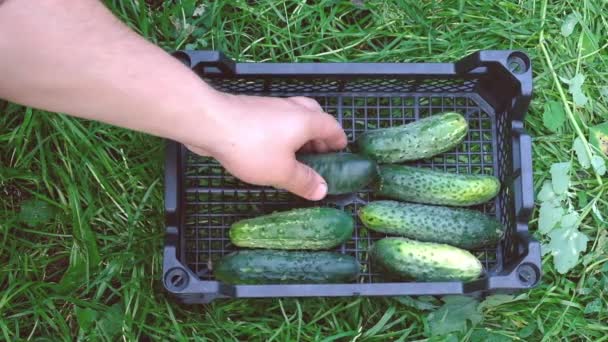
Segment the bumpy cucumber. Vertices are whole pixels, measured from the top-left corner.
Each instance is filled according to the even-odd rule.
[[[472,249],[491,244],[496,244],[503,232],[503,227],[497,220],[478,211],[455,208],[389,201],[373,201],[360,209],[358,215],[365,226],[372,230],[385,233],[399,235],[421,241],[444,243],[467,249]]]
[[[466,120],[461,114],[452,112],[431,116],[409,124],[366,132],[357,139],[357,144],[361,153],[370,156],[380,162],[387,163],[393,163],[427,158],[453,149],[463,141],[468,131],[468,124]]]
[[[281,212],[277,212],[267,215],[239,221],[233,224],[229,232],[230,239],[234,245],[241,247],[281,249],[309,249],[314,250],[331,248],[341,244],[352,236],[354,225],[353,217],[338,209],[313,207],[297,209]]]
[[[354,257],[330,252],[314,252],[263,250],[243,250],[228,255],[221,259],[214,271],[217,280],[230,284],[270,284],[303,283],[335,283],[350,282],[356,279],[361,267]]]
[[[302,162],[308,165],[320,174],[326,180],[328,187],[328,194],[344,194],[359,191],[377,178],[377,166],[375,161],[366,156],[350,153],[328,153],[326,154],[306,154],[298,155],[297,159]]]
[[[468,251],[449,245],[417,241],[404,238],[385,238],[376,242],[370,250],[370,256],[374,264],[390,276],[396,276],[402,278],[411,278],[422,281],[469,281],[477,279],[482,273],[483,267],[479,260]]]
[[[396,165],[381,165],[379,169],[379,179],[377,194],[395,199],[420,203],[455,206],[469,206],[484,203],[495,197],[500,189],[500,182],[496,177],[488,175],[456,174],[437,171],[429,169]]]

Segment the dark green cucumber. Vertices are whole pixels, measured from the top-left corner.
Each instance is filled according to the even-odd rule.
[[[396,276],[400,278],[411,278],[422,281],[470,281],[479,278],[483,271],[483,267],[479,260],[468,251],[450,245],[416,241],[403,238],[385,238],[376,242],[370,250],[370,256],[374,264],[390,276]]]
[[[328,187],[328,194],[344,194],[359,191],[376,179],[377,175],[377,166],[375,161],[365,156],[349,153],[328,153],[324,154],[306,154],[298,155],[297,159],[303,163],[307,164],[321,175],[327,183]]]
[[[472,249],[491,244],[496,244],[503,232],[503,227],[497,220],[477,211],[465,209],[388,201],[373,201],[360,209],[358,215],[365,226],[372,230],[385,233],[399,235],[421,241],[444,243],[467,249]]]
[[[233,224],[229,232],[230,239],[234,245],[241,247],[280,249],[292,250],[297,249],[309,249],[314,250],[331,248],[339,245],[351,238],[354,227],[354,221],[352,216],[338,209],[313,207],[309,208],[295,209],[282,212],[277,212],[267,215],[239,221]]]
[[[393,163],[427,158],[453,149],[463,141],[468,131],[468,124],[466,120],[461,114],[453,112],[446,113],[432,116],[404,125],[370,131],[366,132],[357,139],[357,144],[361,153],[370,156],[380,162],[387,163]]]
[[[381,165],[379,169],[379,180],[377,194],[391,198],[405,201],[430,204],[457,206],[469,206],[484,203],[495,197],[500,189],[500,182],[496,177],[488,175],[459,174],[436,171],[429,169],[396,165]]]
[[[350,282],[356,279],[361,267],[354,257],[330,252],[316,252],[261,250],[243,250],[227,255],[221,259],[218,266],[213,271],[217,280],[230,284],[277,284],[300,283],[337,283]]]

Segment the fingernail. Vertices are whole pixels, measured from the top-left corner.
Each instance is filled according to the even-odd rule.
[[[316,201],[320,200],[324,198],[327,192],[327,184],[325,183],[320,183],[315,190],[312,196],[311,200],[315,200]]]

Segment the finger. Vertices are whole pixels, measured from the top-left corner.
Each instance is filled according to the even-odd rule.
[[[298,152],[305,153],[310,153],[314,151],[315,150],[313,145],[312,141],[310,141],[302,146]]]
[[[299,96],[295,97],[292,97],[288,98],[288,100],[304,107],[312,111],[316,111],[323,112],[323,110],[319,103],[315,100],[311,98]]]
[[[190,145],[184,145],[188,148],[187,149],[201,156],[207,157],[211,156],[211,153],[204,149]]]
[[[310,139],[323,141],[326,144],[329,150],[337,150],[345,148],[347,144],[347,138],[345,132],[334,117],[326,113],[318,113],[320,114],[310,115],[308,129]]]
[[[313,147],[313,150],[318,153],[325,153],[330,151],[330,149],[328,145],[323,141],[321,140],[313,140],[311,143]]]
[[[327,190],[327,185],[324,179],[310,167],[301,163],[294,159],[290,168],[289,176],[284,184],[278,184],[278,186],[306,199],[316,201],[320,200],[326,196]]]

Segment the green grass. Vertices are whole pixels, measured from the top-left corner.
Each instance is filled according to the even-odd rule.
[[[373,341],[426,339],[429,327],[427,309],[388,298],[300,299],[217,301],[207,306],[181,306],[166,295],[161,285],[163,233],[163,142],[159,139],[113,127],[6,104],[0,116],[0,337],[9,340],[48,336],[69,341],[76,337],[86,340],[150,337],[154,339],[243,340],[318,340],[333,341],[360,340]],[[561,95],[554,75],[571,79],[578,71],[586,76],[583,89],[591,101],[586,107],[573,109],[583,133],[588,126],[608,120],[608,98],[600,96],[600,88],[608,85],[608,51],[605,46],[608,33],[608,4],[604,1],[583,0],[579,1],[367,1],[363,9],[347,1],[321,1],[315,6],[303,1],[263,1],[253,6],[244,1],[217,1],[206,5],[203,15],[194,15],[194,1],[170,1],[152,10],[142,1],[106,1],[109,7],[129,25],[168,51],[179,48],[218,49],[241,61],[453,61],[479,49],[523,49],[533,58],[535,96],[525,123],[533,137],[535,191],[549,176],[551,163],[573,160],[575,167],[571,190],[573,207],[582,209],[594,200],[603,216],[608,218],[607,179],[601,184],[591,171],[580,169],[570,148],[577,133],[570,120],[558,134],[543,127],[543,105],[550,100],[572,107],[570,94]],[[608,263],[606,223],[589,213],[583,217],[581,228],[591,239],[582,263],[565,276],[555,272],[550,255],[544,257],[542,284],[521,300],[482,308],[483,321],[450,340],[510,340],[606,340],[608,315],[607,281]],[[559,34],[562,20],[574,10],[584,18],[569,38]],[[598,38],[596,44],[582,44],[581,32],[589,32]],[[530,227],[536,228],[537,211]],[[39,217],[25,215],[33,210]]]

